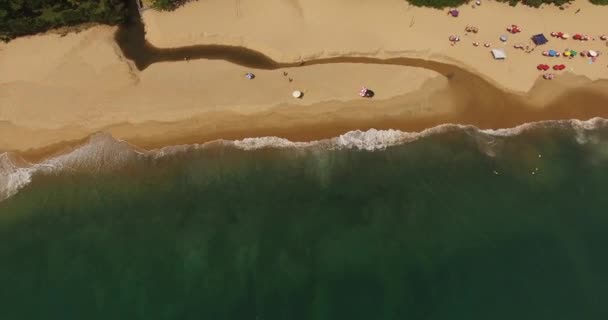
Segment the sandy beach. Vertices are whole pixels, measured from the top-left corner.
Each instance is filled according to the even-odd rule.
[[[276,61],[289,62],[339,56],[396,57],[413,57],[458,64],[491,80],[503,88],[519,92],[528,92],[539,76],[535,66],[540,63],[550,63],[555,61],[541,56],[540,51],[551,48],[560,51],[568,48],[580,51],[592,49],[608,52],[606,41],[554,40],[548,35],[552,32],[580,33],[597,36],[608,33],[608,28],[604,21],[608,13],[608,7],[595,6],[586,1],[575,1],[565,11],[550,5],[538,9],[520,5],[512,7],[504,3],[485,1],[479,6],[466,5],[459,8],[461,14],[456,18],[447,15],[447,10],[414,7],[401,0],[366,1],[320,0],[265,1],[261,4],[256,2],[210,0],[193,2],[170,13],[148,10],[143,13],[146,29],[146,38],[151,44],[162,48],[201,44],[222,44],[243,46],[265,53]],[[568,60],[567,71],[593,79],[608,78],[608,61],[600,61],[601,68],[582,59]],[[542,32],[550,39],[549,43],[528,54],[512,47],[516,44],[533,45],[529,37]],[[505,48],[508,56],[505,62],[493,61],[490,52],[491,48]],[[523,32],[511,35],[505,29],[512,24],[518,25]],[[450,46],[449,35],[457,35],[462,39],[456,46]],[[479,33],[465,33],[466,26],[476,26]],[[499,39],[500,35],[508,35],[508,42],[502,43]],[[483,43],[491,43],[490,48],[484,48]],[[480,43],[479,48],[472,45],[475,41]]]
[[[538,9],[487,2],[476,8],[463,7],[459,18],[448,17],[444,11],[412,7],[402,1],[365,1],[354,4],[343,1],[268,1],[258,4],[214,0],[193,2],[173,12],[146,10],[143,14],[148,42],[161,49],[206,44],[239,45],[258,51],[281,64],[335,57],[418,58],[457,66],[461,71],[443,73],[419,66],[353,63],[316,64],[273,70],[257,70],[220,60],[196,60],[154,63],[142,71],[124,57],[114,37],[117,28],[101,26],[64,36],[49,34],[20,38],[0,47],[0,151],[18,151],[27,155],[38,155],[56,151],[64,144],[81,140],[94,132],[107,131],[117,138],[150,148],[170,144],[273,135],[300,141],[327,137],[357,129],[397,129],[413,131],[448,122],[477,125],[486,128],[508,127],[531,121],[575,118],[608,117],[608,112],[601,107],[608,99],[607,45],[602,41],[551,40],[545,48],[595,49],[603,53],[594,64],[581,57],[570,59],[542,57],[538,48],[532,54],[513,49],[513,43],[528,43],[531,34],[554,31],[579,32],[596,36],[608,30],[600,30],[602,17],[608,16],[608,9],[576,1],[566,10],[550,7]],[[534,66],[553,61],[569,65],[552,81],[543,81]],[[504,47],[509,55],[506,61],[493,61],[488,48],[472,46],[473,41],[492,42],[491,48]],[[498,39],[506,25],[518,23],[524,30],[503,44]],[[377,92],[373,99],[360,98],[357,91],[365,85]],[[480,33],[465,35],[465,25],[476,25]],[[462,40],[452,47],[448,40],[450,34],[458,34]],[[290,95],[295,89],[304,92],[303,99],[295,99]],[[252,81],[243,76],[248,71],[256,74]]]

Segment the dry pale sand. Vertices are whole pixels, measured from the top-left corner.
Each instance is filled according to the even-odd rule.
[[[586,1],[576,1],[564,11],[552,5],[537,9],[524,6],[511,7],[504,3],[483,0],[482,5],[474,8],[469,5],[461,6],[459,18],[447,17],[447,11],[409,6],[405,0],[276,0],[254,1],[232,0],[207,0],[192,2],[171,13],[148,10],[143,13],[148,41],[158,47],[173,47],[198,44],[223,44],[243,46],[265,53],[277,61],[288,62],[326,57],[358,55],[380,57],[419,57],[458,64],[483,75],[507,89],[524,92],[531,88],[538,77],[535,66],[540,63],[554,64],[557,60],[541,57],[541,50],[551,48],[561,51],[568,48],[580,51],[592,49],[605,52],[606,56],[593,65],[581,58],[566,61],[567,71],[593,79],[608,78],[608,46],[605,41],[555,40],[549,37],[549,32],[556,31],[594,35],[608,34],[608,26],[605,21],[608,16],[608,6],[595,6]],[[545,33],[551,42],[529,54],[513,48],[516,43],[531,44],[530,36],[537,33]],[[489,49],[505,47],[509,58],[502,62],[493,61]],[[512,24],[518,24],[524,32],[514,35],[507,34],[506,27]],[[455,46],[451,46],[448,40],[449,35],[459,35],[462,40]],[[478,26],[479,33],[465,35],[466,25]],[[498,40],[503,33],[510,36],[505,44]],[[482,43],[478,48],[471,45],[474,41]],[[492,43],[491,48],[482,47],[485,42]]]

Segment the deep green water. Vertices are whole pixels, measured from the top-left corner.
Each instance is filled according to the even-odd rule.
[[[229,147],[217,147],[154,160],[146,159],[120,170],[96,174],[67,172],[34,176],[33,182],[15,196],[0,203],[0,319],[462,319],[608,319],[608,140],[605,133],[595,132],[588,144],[577,143],[572,131],[546,130],[503,139],[494,145],[496,156],[487,156],[479,147],[479,139],[465,133],[446,134],[378,151],[301,149],[244,151]]]

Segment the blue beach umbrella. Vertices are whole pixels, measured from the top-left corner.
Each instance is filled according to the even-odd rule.
[[[549,56],[553,57],[557,55],[557,52],[554,50],[549,50],[548,52]]]

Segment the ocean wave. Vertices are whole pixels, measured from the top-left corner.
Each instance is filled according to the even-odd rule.
[[[0,153],[0,201],[7,199],[29,184],[36,173],[59,173],[67,171],[84,170],[92,173],[119,169],[142,160],[163,158],[172,155],[210,148],[219,145],[247,151],[265,149],[296,149],[315,148],[331,150],[350,149],[365,151],[377,151],[418,140],[425,137],[453,132],[463,132],[472,137],[482,152],[489,156],[495,156],[497,146],[502,138],[516,136],[531,130],[547,128],[573,129],[576,141],[582,144],[598,142],[596,129],[608,127],[608,119],[594,118],[586,121],[573,120],[545,121],[525,124],[512,128],[482,130],[470,125],[444,124],[418,132],[405,132],[398,130],[380,130],[372,129],[365,131],[357,130],[351,131],[334,138],[305,142],[295,142],[279,137],[269,137],[249,138],[231,141],[221,140],[200,144],[170,146],[152,150],[142,150],[124,141],[115,139],[109,133],[99,133],[92,135],[86,143],[63,154],[34,164],[28,163],[13,153]]]

